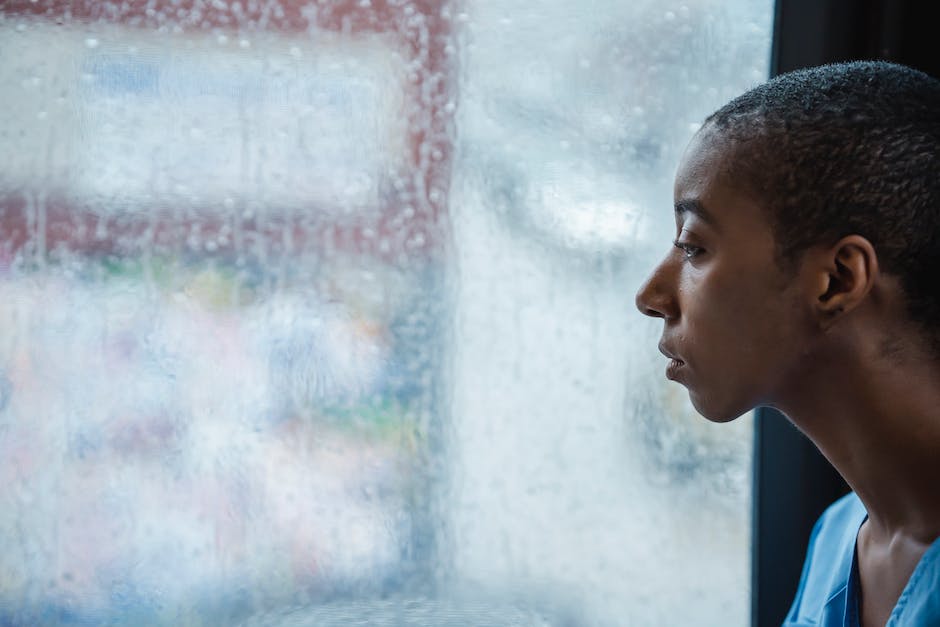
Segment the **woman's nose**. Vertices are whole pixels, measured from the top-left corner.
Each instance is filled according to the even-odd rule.
[[[636,294],[635,303],[639,311],[647,316],[669,319],[677,317],[678,311],[672,289],[668,289],[666,271],[661,263],[651,274],[641,286]]]

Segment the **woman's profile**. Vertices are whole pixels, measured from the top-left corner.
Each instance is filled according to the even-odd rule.
[[[910,68],[883,62],[852,62],[786,73],[736,98],[709,117],[692,140],[678,168],[675,184],[676,239],[672,248],[636,294],[641,312],[664,320],[661,350],[669,360],[665,375],[685,386],[698,413],[715,422],[730,421],[758,405],[777,408],[813,441],[854,490],[823,513],[813,532],[799,588],[784,625],[940,625],[940,258],[940,81]]]

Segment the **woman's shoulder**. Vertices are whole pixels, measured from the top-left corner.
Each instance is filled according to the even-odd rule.
[[[840,619],[837,624],[842,625],[841,618],[845,610],[844,600],[851,572],[858,530],[867,516],[864,506],[854,493],[850,493],[829,506],[817,521],[811,535],[799,587],[785,625],[828,625],[827,614],[838,612]]]
[[[867,517],[867,513],[861,501],[854,492],[850,492],[829,506],[818,519],[814,533],[820,532],[824,530],[830,531],[846,527],[854,527],[851,532],[853,545],[858,528]]]
[[[848,576],[854,552],[859,529],[867,517],[867,513],[861,501],[854,492],[850,492],[829,506],[817,520],[811,535],[807,552],[807,563],[811,560],[818,566],[828,568],[845,567],[844,576]]]

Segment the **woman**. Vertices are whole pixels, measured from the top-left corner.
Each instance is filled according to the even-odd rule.
[[[779,409],[814,442],[854,490],[824,513],[813,533],[799,589],[784,625],[940,625],[940,276],[940,81],[904,66],[880,62],[857,62],[819,67],[780,76],[736,98],[707,119],[686,150],[675,180],[676,241],[636,296],[638,309],[665,322],[660,349],[670,359],[665,375],[687,387],[693,405],[706,419],[729,421],[759,405]]]

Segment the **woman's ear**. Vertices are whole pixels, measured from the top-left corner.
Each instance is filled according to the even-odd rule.
[[[826,328],[862,303],[869,293],[876,279],[878,271],[878,260],[873,246],[867,239],[859,235],[849,235],[839,240],[836,244],[819,252],[821,256],[817,258],[820,263],[816,265],[816,295],[815,308],[822,326]]]

